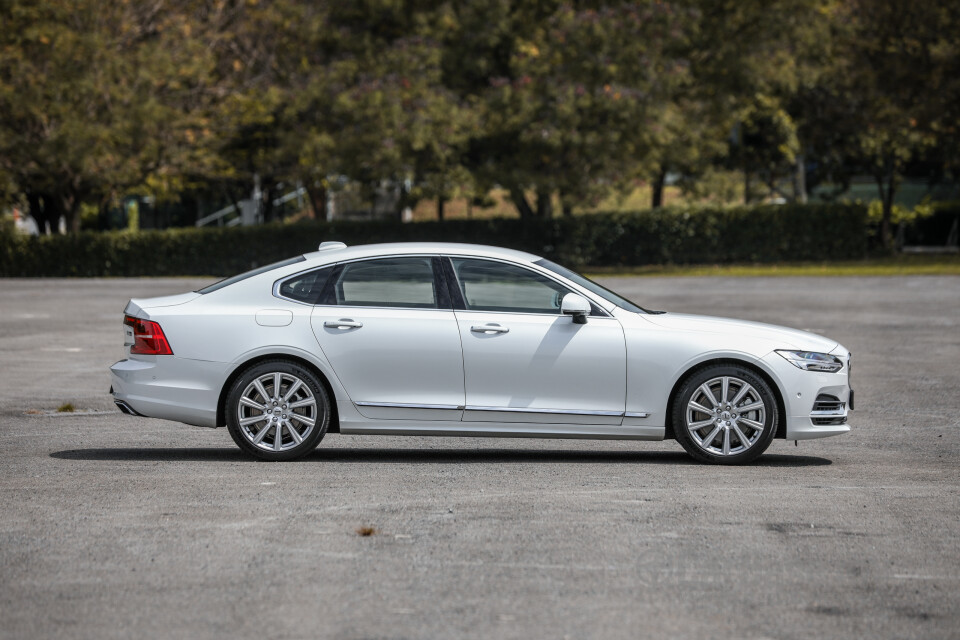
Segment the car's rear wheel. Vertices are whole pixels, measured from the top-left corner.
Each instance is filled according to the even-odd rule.
[[[778,414],[775,396],[769,385],[753,371],[740,366],[714,365],[698,371],[686,380],[677,394],[672,416],[676,439],[692,457],[700,461],[719,464],[741,464],[754,460],[769,447],[777,429]]]
[[[312,451],[325,435],[329,422],[329,399],[324,387],[313,372],[299,364],[288,360],[274,360],[260,363],[247,369],[236,379],[227,396],[225,411],[228,429],[233,439],[242,450],[262,459],[275,461],[296,459]]]

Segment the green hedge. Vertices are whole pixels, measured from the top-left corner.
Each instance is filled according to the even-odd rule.
[[[610,213],[539,220],[500,219],[413,223],[379,222],[352,222],[277,224],[243,228],[175,229],[164,231],[84,233],[67,236],[25,237],[0,232],[0,276],[118,276],[229,275],[314,249],[321,241],[338,240],[351,244],[404,241],[448,241],[498,245],[525,250],[571,266],[615,266],[854,259],[866,257],[868,249],[866,210],[864,206],[831,204],[764,206],[715,209],[663,209],[626,213]]]

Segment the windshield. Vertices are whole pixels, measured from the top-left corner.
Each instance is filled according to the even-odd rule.
[[[551,271],[577,284],[608,301],[628,311],[639,313],[663,313],[645,309],[584,276],[564,267],[545,259],[541,259],[533,263]]]
[[[221,280],[201,289],[197,290],[196,293],[203,294],[207,294],[218,290],[235,283],[266,272],[306,260],[304,256],[300,255],[292,258],[254,269],[250,271]]]

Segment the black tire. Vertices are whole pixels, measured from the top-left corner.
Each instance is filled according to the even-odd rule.
[[[778,415],[776,396],[766,381],[750,369],[734,365],[711,365],[693,373],[681,386],[672,409],[672,421],[676,439],[692,457],[702,462],[717,464],[744,464],[757,458],[769,447],[777,431]],[[724,402],[717,404],[725,389],[727,394]]]
[[[226,399],[225,416],[230,435],[241,450],[264,460],[277,461],[292,460],[310,453],[321,441],[327,430],[330,418],[330,400],[324,386],[313,372],[298,363],[287,360],[270,360],[254,365],[243,371],[230,388]]]

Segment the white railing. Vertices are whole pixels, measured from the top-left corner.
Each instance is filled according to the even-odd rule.
[[[261,222],[258,208],[254,199],[245,199],[236,204],[232,204],[197,220],[195,226],[200,227],[212,224],[231,227],[241,225],[251,225]],[[300,200],[306,195],[306,188],[300,187],[271,201],[275,208],[295,199]],[[224,222],[224,218],[238,212],[237,216]]]

